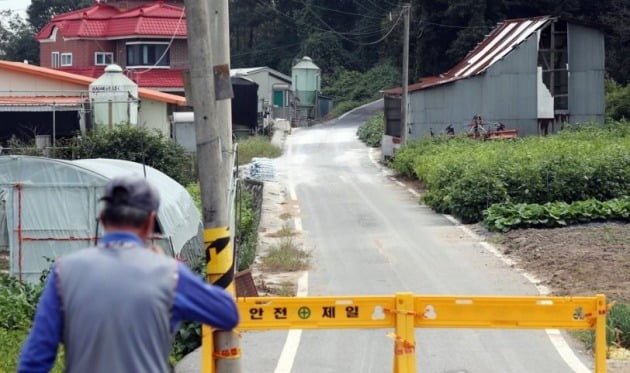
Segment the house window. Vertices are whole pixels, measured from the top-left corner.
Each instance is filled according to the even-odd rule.
[[[147,42],[141,42],[139,43],[127,43],[127,67],[145,67],[149,66],[164,67],[170,67],[169,44],[167,43],[155,42],[151,43]]]
[[[95,55],[95,65],[99,66],[108,65],[113,63],[113,53],[109,52],[96,52]]]
[[[73,58],[72,53],[62,53],[61,56],[61,66],[72,66],[72,60]]]
[[[52,52],[51,55],[51,67],[54,68],[58,68],[60,63],[59,52]]]

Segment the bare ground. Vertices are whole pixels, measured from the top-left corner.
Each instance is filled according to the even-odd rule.
[[[630,302],[630,224],[604,223],[606,224],[593,224],[554,229],[531,229],[517,230],[502,234],[489,234],[488,240],[500,245],[503,253],[517,261],[520,267],[535,275],[557,295],[591,295],[603,293],[610,299],[626,303]]]

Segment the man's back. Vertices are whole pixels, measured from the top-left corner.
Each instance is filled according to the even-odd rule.
[[[63,338],[66,345],[66,366],[69,372],[168,372],[168,359],[172,337],[170,319],[178,273],[176,261],[141,247],[128,243],[120,246],[111,245],[105,248],[88,249],[62,259],[56,266],[57,282],[64,327]]]

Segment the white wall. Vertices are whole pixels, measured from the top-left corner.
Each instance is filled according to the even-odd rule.
[[[34,96],[32,95],[44,96],[48,95],[57,97],[60,93],[58,91],[87,91],[87,85],[82,85],[62,82],[55,80],[14,71],[4,70],[0,69],[0,96]],[[31,91],[29,92],[14,92],[16,91]],[[45,91],[57,91],[48,93]]]
[[[145,99],[141,99],[141,108],[138,117],[138,126],[144,127],[150,130],[159,130],[165,135],[170,137],[170,122],[168,116],[168,104],[161,102]]]

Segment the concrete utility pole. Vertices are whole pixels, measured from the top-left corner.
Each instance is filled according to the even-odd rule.
[[[401,111],[401,143],[406,145],[409,130],[408,127],[408,84],[409,76],[408,78],[409,62],[409,46],[410,24],[410,13],[411,5],[407,3],[403,5],[404,19],[404,30],[403,53],[403,60],[402,77],[403,81],[402,88]]]
[[[185,0],[186,14],[188,30],[188,46],[190,66],[190,84],[189,101],[194,106],[197,149],[197,159],[203,210],[204,244],[208,261],[207,271],[209,281],[230,291],[235,295],[234,280],[234,254],[232,249],[228,218],[229,177],[231,170],[231,119],[229,115],[231,108],[229,99],[232,95],[229,67],[229,43],[216,44],[221,38],[229,38],[228,15],[228,0]],[[233,332],[213,331],[205,324],[202,329],[202,373],[241,373],[239,340]]]

